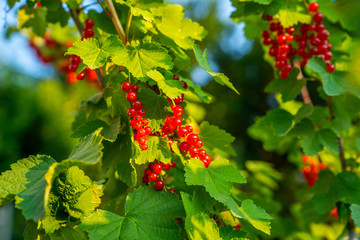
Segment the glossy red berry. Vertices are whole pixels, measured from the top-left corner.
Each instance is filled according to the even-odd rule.
[[[173,108],[173,112],[174,116],[178,117],[182,116],[183,112],[183,108],[179,106],[177,106]]]
[[[141,149],[145,151],[148,149],[148,145],[147,144],[143,144],[142,146],[141,144]]]
[[[141,122],[142,126],[147,126],[149,122],[147,119],[142,119]],[[144,128],[144,130],[145,130],[145,129]]]
[[[289,74],[290,73],[284,70],[282,70],[282,72],[281,70],[279,74],[282,79],[284,79],[288,78]]]
[[[197,135],[193,133],[189,135],[188,136],[186,140],[187,140],[187,141],[190,145],[194,145],[199,139],[198,135]]]
[[[189,153],[192,158],[195,158],[193,157],[197,156],[198,152],[198,149],[195,147],[193,147],[189,149]]]
[[[187,136],[188,132],[187,128],[185,127],[180,127],[177,132],[179,136],[185,138]]]
[[[71,64],[69,66],[69,71],[71,72],[75,72],[77,70],[78,66],[79,65]]]
[[[131,84],[129,82],[125,82],[123,83],[122,83],[121,87],[122,91],[127,92],[129,92],[131,89]]]
[[[84,72],[82,72],[78,74],[77,73],[76,78],[79,80],[83,80],[85,77],[86,76]]]
[[[164,182],[161,180],[157,180],[154,184],[155,189],[159,191],[163,189],[164,187]]]
[[[179,118],[175,118],[172,123],[173,123],[174,126],[179,127],[182,125],[182,120]]]
[[[142,179],[142,180],[144,184],[148,185],[149,181],[148,177],[146,176],[145,175]]]
[[[130,117],[134,117],[136,114],[136,110],[134,108],[130,108],[128,111],[128,116]]]
[[[177,165],[176,162],[171,162],[170,166],[172,167],[170,168],[176,168]]]
[[[146,113],[145,109],[140,109],[136,112],[142,117],[146,115]]]
[[[180,149],[180,151],[185,152],[189,151],[190,147],[191,147],[189,143],[187,142],[182,142],[179,147]]]
[[[195,143],[195,147],[200,148],[203,146],[203,141],[201,139],[197,139],[199,140]]]
[[[153,172],[149,174],[148,177],[149,181],[154,182],[157,180],[158,176],[156,173]]]
[[[171,167],[170,164],[163,164],[162,166],[164,170],[168,171]]]
[[[328,64],[327,67],[327,71],[330,73],[334,72],[335,68],[336,67],[332,64]]]
[[[177,193],[175,189],[171,188],[166,191],[171,192],[176,194]]]
[[[156,163],[152,166],[154,167],[152,168],[154,173],[160,173],[162,170],[162,165],[160,163]]]
[[[281,44],[286,42],[286,36],[281,34],[282,35],[278,35],[277,39],[279,41],[277,42]]]
[[[147,135],[149,135],[153,132],[152,131],[151,127],[148,126],[144,128],[146,132]]]
[[[324,15],[321,13],[316,13],[313,17],[313,21],[317,23],[321,23],[323,20]]]
[[[187,125],[186,128],[188,131],[188,133],[192,133],[193,132],[193,128],[189,125]]]
[[[319,7],[319,4],[315,2],[311,3],[308,7],[309,12],[317,12]]]
[[[262,32],[262,37],[265,38],[269,38],[270,36],[270,35],[269,31],[265,30],[263,31]]]
[[[141,109],[143,105],[142,105],[141,101],[137,100],[133,102],[133,108],[137,109]]]
[[[265,17],[266,21],[272,21],[273,19],[274,18],[270,15],[266,15]]]
[[[139,89],[139,86],[135,85],[133,85],[131,89],[132,91],[136,93]]]
[[[179,77],[177,75],[173,75],[173,79],[175,80],[179,80]]]
[[[85,20],[85,28],[91,28],[95,25],[95,21],[93,19],[89,18]]]
[[[201,160],[203,163],[206,169],[207,167],[208,169],[210,162],[208,160]]]
[[[95,34],[94,30],[92,28],[88,28],[84,30],[83,33],[85,39],[93,37]]]
[[[132,92],[128,92],[126,96],[126,99],[130,102],[135,102],[137,98],[137,97],[136,93]]]
[[[75,55],[71,55],[70,62],[71,64],[78,65],[81,63],[81,60],[79,56]]]

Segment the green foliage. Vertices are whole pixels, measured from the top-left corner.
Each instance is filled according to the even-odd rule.
[[[147,187],[140,187],[128,195],[125,205],[125,216],[123,217],[107,211],[99,210],[87,216],[82,219],[81,229],[87,232],[91,240],[102,239],[106,236],[106,239],[165,239],[180,239],[179,233],[180,229],[176,224],[175,219],[176,218],[184,216],[184,212],[182,204],[173,193],[163,192],[159,193]]]

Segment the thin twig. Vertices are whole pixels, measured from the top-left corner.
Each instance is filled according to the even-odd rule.
[[[110,15],[109,11],[107,11],[100,1],[101,0],[97,0],[97,2],[101,7],[103,10],[103,11],[107,17],[111,18],[111,13]]]
[[[130,28],[133,15],[131,12],[131,10],[130,8],[128,15],[126,26],[126,43],[128,42],[129,34],[129,32]]]
[[[121,24],[114,6],[112,0],[105,0],[108,6],[110,14],[111,14],[111,18],[113,22],[118,34],[119,34],[121,41],[122,39],[123,44],[126,44],[126,37],[125,33]]]
[[[70,14],[75,23],[76,26],[79,32],[81,37],[83,37],[83,27],[79,20],[77,11],[75,9],[71,9],[69,6],[70,12]],[[94,70],[97,76],[99,84],[103,90],[106,86],[103,78],[102,71],[101,73],[100,69],[96,69]]]
[[[310,96],[306,85],[304,85],[301,90],[301,94],[304,102],[306,104],[308,104],[313,107],[313,104]],[[294,67],[298,69],[300,71],[297,77],[298,80],[300,80],[304,78],[301,68],[300,63],[298,60],[294,60]]]
[[[197,59],[193,59],[191,62],[182,67],[173,74],[175,75],[177,74],[186,68],[192,65],[196,60]]]

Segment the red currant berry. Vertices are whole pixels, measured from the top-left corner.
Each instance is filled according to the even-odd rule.
[[[193,128],[189,125],[187,125],[186,128],[188,131],[188,133],[192,133],[193,132]]]
[[[141,122],[142,126],[147,126],[149,122],[148,119],[142,119]],[[145,129],[144,128],[144,130],[145,130]]]
[[[177,132],[179,136],[185,138],[187,136],[188,132],[187,128],[185,127],[180,127]]]
[[[132,118],[137,122],[141,120],[141,116],[138,114],[137,114]]]
[[[77,79],[79,80],[83,80],[85,78],[85,74],[86,73],[82,72],[77,75],[76,76]]]
[[[150,168],[146,168],[148,169],[145,169],[144,173],[144,177],[145,175],[146,177],[153,172],[152,171]]]
[[[315,30],[318,32],[324,30],[325,28],[324,24],[318,24],[315,26]]]
[[[187,141],[190,145],[194,145],[199,139],[198,135],[197,135],[193,133],[189,135],[188,134],[186,141],[187,139]]]
[[[195,158],[193,157],[197,156],[198,152],[198,149],[195,147],[193,147],[189,149],[189,153],[192,158]]]
[[[154,167],[152,168],[154,173],[160,173],[162,170],[162,165],[160,163],[156,163],[152,166]]]
[[[173,79],[175,80],[179,80],[179,77],[177,75],[173,75]]]
[[[174,126],[179,127],[182,125],[182,120],[179,118],[175,118],[172,123]]]
[[[205,160],[201,160],[203,163],[206,169],[207,167],[208,169],[210,162],[209,161],[204,159]]]
[[[319,4],[315,2],[311,3],[308,7],[309,12],[317,12],[319,7]]]
[[[81,63],[81,60],[79,56],[75,55],[71,55],[70,62],[71,64],[78,65]]]
[[[136,110],[134,108],[130,108],[128,111],[128,116],[130,117],[134,117],[136,114]]]
[[[79,65],[71,64],[69,66],[69,71],[71,72],[75,72],[77,70],[78,66]]]
[[[159,191],[163,189],[164,187],[164,182],[161,180],[157,180],[154,184],[155,189]]]
[[[282,72],[281,70],[279,74],[282,79],[284,79],[288,78],[289,74],[290,73],[284,70],[282,70]]]
[[[142,180],[144,184],[148,185],[149,181],[148,177],[146,176],[145,175],[142,179]]]
[[[145,151],[148,149],[148,145],[147,144],[143,144],[142,146],[141,144],[141,149]]]
[[[183,97],[178,97],[174,99],[174,101],[176,105],[180,105],[183,101]]]
[[[95,34],[94,30],[92,28],[88,28],[84,30],[83,33],[85,39],[93,37]]]
[[[323,20],[324,15],[321,13],[316,13],[313,17],[313,21],[317,23],[321,23]]]
[[[281,44],[286,42],[286,36],[281,34],[281,36],[280,34],[277,38],[279,44],[280,43]]]
[[[206,155],[206,151],[203,149],[199,149],[197,153],[197,154],[200,158],[201,159],[205,157]]]
[[[264,45],[271,45],[272,41],[272,39],[270,38],[264,38],[262,42],[263,42]]]
[[[286,37],[286,41],[289,42],[293,41],[294,37],[293,35],[287,35]]]
[[[175,189],[171,188],[166,191],[171,192],[176,194],[177,193]]]
[[[144,128],[146,132],[147,135],[149,135],[153,132],[152,131],[151,127],[148,126]]]
[[[273,19],[274,18],[270,15],[266,15],[265,17],[266,21],[272,21]]]
[[[283,71],[289,72],[293,69],[292,68],[291,64],[287,64],[283,69]]]
[[[171,167],[170,164],[163,164],[162,166],[164,170],[168,171]]]
[[[276,47],[272,47],[268,50],[270,51],[268,52],[270,56],[274,56],[273,57],[277,55],[278,53],[278,48]]]
[[[136,112],[142,117],[146,115],[146,113],[145,109],[140,109]]]
[[[327,60],[331,60],[332,56],[332,54],[330,51],[328,53],[327,51],[324,55],[324,59]]]
[[[136,93],[139,89],[139,86],[135,85],[133,85],[131,89],[132,91]]]
[[[85,20],[85,28],[92,28],[95,24],[94,20],[90,18],[89,18]]]
[[[178,117],[182,116],[183,112],[183,108],[179,106],[177,106],[173,108],[173,112],[174,116]]]
[[[327,71],[330,73],[334,72],[335,68],[336,67],[332,64],[328,64],[327,67]]]
[[[241,223],[236,224],[238,225],[233,226],[233,229],[240,229],[241,227]]]
[[[123,83],[122,83],[121,87],[122,91],[127,92],[129,92],[131,89],[131,84],[129,82],[125,82]]]
[[[146,130],[142,128],[142,130],[141,128],[138,132],[139,135],[144,136],[146,134]]]
[[[284,68],[284,67],[286,63],[286,61],[284,60],[279,60],[275,62],[275,66],[277,69],[281,69]]]
[[[189,143],[185,142],[182,142],[179,147],[180,149],[180,151],[185,152],[189,151],[190,147],[191,147]]]
[[[176,162],[171,162],[170,168],[171,167],[172,168],[176,168],[177,165]]]
[[[133,108],[137,109],[141,109],[142,108],[142,104],[141,101],[137,100],[133,102]]]
[[[157,180],[158,176],[156,173],[153,172],[149,174],[148,177],[149,181],[154,182]]]
[[[195,143],[195,147],[200,148],[203,146],[203,141],[201,139],[197,139],[199,140]]]
[[[329,32],[325,29],[322,30],[318,32],[318,35],[317,35],[320,40],[327,40],[329,36]]]
[[[270,36],[270,35],[269,31],[265,30],[263,31],[262,32],[262,37],[265,38],[269,38]]]
[[[289,27],[285,29],[285,32],[291,35],[292,34],[295,32],[295,28],[293,27]]]

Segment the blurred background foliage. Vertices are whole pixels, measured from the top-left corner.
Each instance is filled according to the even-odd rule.
[[[213,101],[209,104],[196,105],[192,106],[199,115],[195,119],[208,121],[232,134],[237,139],[233,145],[237,154],[234,158],[248,179],[248,185],[237,195],[241,197],[243,193],[250,194],[255,203],[261,206],[276,219],[272,223],[272,238],[281,238],[291,231],[296,231],[302,223],[311,220],[311,208],[307,208],[309,219],[301,220],[304,215],[299,213],[305,209],[297,203],[297,198],[307,190],[305,182],[295,162],[301,162],[301,156],[290,156],[294,161],[288,161],[286,156],[264,150],[260,142],[252,139],[247,133],[250,125],[254,123],[256,117],[264,115],[266,111],[278,105],[274,95],[264,93],[264,87],[275,77],[272,68],[263,58],[264,53],[258,40],[247,40],[244,34],[244,23],[235,23],[229,18],[232,10],[230,0],[169,0],[168,3],[178,3],[185,7],[186,16],[200,22],[209,32],[201,48],[208,48],[210,63],[214,70],[225,73],[240,93],[238,96],[231,90],[214,83],[208,75],[198,67],[194,67],[191,74],[192,80],[213,96]],[[71,125],[76,111],[81,101],[92,96],[98,90],[82,81],[68,86],[64,77],[56,74],[51,64],[43,64],[29,46],[28,39],[19,33],[7,34],[16,23],[10,15],[15,13],[6,13],[5,21],[2,25],[0,48],[0,127],[0,172],[6,171],[11,163],[33,154],[47,154],[58,160],[65,159],[78,141],[71,137]],[[320,239],[327,233],[328,240],[342,232],[331,235],[325,225],[314,224],[310,226],[313,235],[306,233],[299,233],[299,239]],[[22,232],[24,222],[20,213],[16,211],[13,239],[23,239]],[[359,73],[359,64],[354,63],[353,71]],[[360,47],[352,53],[360,55]],[[244,222],[242,228],[252,228]],[[334,226],[331,231],[339,231]],[[353,74],[359,79],[360,74]],[[315,87],[309,91],[317,91]],[[1,9],[7,9],[4,5]]]

